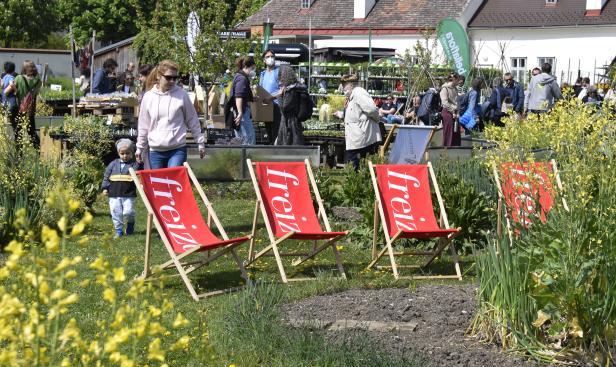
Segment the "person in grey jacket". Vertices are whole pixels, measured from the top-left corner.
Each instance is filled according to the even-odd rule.
[[[358,86],[358,76],[352,74],[343,76],[341,80],[347,101],[344,111],[337,113],[337,116],[344,119],[345,129],[345,162],[351,162],[357,171],[359,167],[359,159],[364,157],[368,154],[374,154],[379,145],[382,140],[382,136],[379,124],[379,111],[372,98],[365,89]]]
[[[543,64],[541,69],[542,73],[531,78],[524,104],[526,112],[537,113],[543,113],[548,111],[558,100],[563,98],[560,88],[555,77],[550,74],[552,68],[550,64],[547,63]]]

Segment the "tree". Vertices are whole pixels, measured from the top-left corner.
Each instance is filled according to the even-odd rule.
[[[96,39],[105,42],[119,41],[129,37],[135,36],[138,32],[137,21],[137,17],[138,9],[143,12],[146,16],[149,14],[148,9],[153,9],[157,2],[154,0],[59,0],[60,8],[62,19],[68,29],[69,23],[72,27],[75,38],[78,44],[85,44],[92,35],[92,31],[96,31]]]
[[[138,24],[140,31],[134,43],[142,63],[156,64],[163,59],[173,59],[179,63],[182,72],[188,72],[199,75],[206,80],[213,80],[227,68],[230,68],[233,61],[238,54],[247,54],[251,41],[240,39],[224,39],[220,38],[220,32],[229,29],[227,13],[230,6],[223,0],[169,0],[165,2],[158,2],[151,16],[145,17],[143,13],[139,12],[139,20]],[[194,40],[195,51],[191,52],[187,44],[187,21],[192,12],[199,33]]]
[[[47,41],[47,36],[53,32],[62,29],[62,23],[59,21],[58,0],[3,0],[0,6],[0,40],[0,44],[4,47],[12,47],[17,43],[22,44],[27,47],[38,47]]]

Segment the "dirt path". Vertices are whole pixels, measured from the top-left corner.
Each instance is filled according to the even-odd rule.
[[[302,319],[309,323],[315,320],[322,325],[330,325],[329,330],[336,330],[336,325],[347,323],[351,326],[358,321],[371,325],[385,325],[388,330],[370,332],[370,338],[377,347],[384,348],[390,352],[402,354],[410,352],[430,362],[435,366],[482,366],[515,367],[538,366],[533,362],[503,353],[496,346],[483,344],[464,334],[475,312],[475,285],[420,285],[414,293],[406,289],[351,290],[336,294],[314,297],[283,306],[285,319],[293,324]],[[397,329],[391,328],[392,323],[400,323],[401,327]]]

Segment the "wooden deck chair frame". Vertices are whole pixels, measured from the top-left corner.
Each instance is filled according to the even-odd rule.
[[[409,251],[395,252],[393,246],[394,242],[399,239],[403,232],[399,231],[391,238],[386,224],[385,213],[373,164],[369,161],[369,166],[373,187],[375,192],[374,215],[374,225],[372,255],[372,260],[367,268],[391,268],[395,279],[455,279],[462,280],[462,275],[458,256],[454,246],[453,241],[459,234],[460,232],[453,233],[444,238],[440,238],[434,251]],[[424,275],[402,276],[399,273],[398,268],[424,268],[430,265],[448,246],[455,266],[456,275]],[[439,225],[445,229],[451,229],[449,223],[440,191],[431,162],[427,163],[430,179],[432,182],[437,198],[439,206]],[[427,256],[428,258],[423,265],[398,265],[395,258],[400,256]],[[385,241],[384,247],[377,253],[378,232],[379,222],[381,223],[381,229],[384,233]],[[387,253],[390,260],[391,266],[377,266],[378,261]],[[459,232],[462,228],[457,228]]]
[[[511,222],[508,211],[504,202],[506,200],[503,192],[501,180],[498,169],[494,161],[492,164],[493,174],[497,188],[498,193],[497,212],[497,235],[500,239],[502,236],[502,224],[503,210],[504,212],[506,226],[510,243],[513,244],[513,234]],[[556,159],[552,159],[548,162],[552,167],[552,169],[555,179],[561,198],[564,209],[568,212],[569,208],[566,200],[563,194],[563,188],[558,169]]]
[[[138,176],[134,170],[130,168],[130,173],[148,213],[147,215],[145,249],[144,264],[144,271],[139,278],[146,280],[154,275],[163,271],[175,268],[178,273],[172,276],[180,276],[187,288],[191,296],[195,301],[212,296],[227,293],[241,289],[243,287],[235,287],[198,294],[188,276],[192,272],[210,263],[224,255],[230,253],[239,268],[242,278],[251,283],[244,265],[235,248],[245,241],[232,243],[222,247],[210,250],[203,250],[200,246],[181,254],[176,254],[161,225],[154,213],[153,208],[148,199]],[[195,186],[206,208],[208,216],[206,224],[210,225],[211,220],[213,220],[220,235],[226,241],[230,239],[221,224],[211,204],[188,163],[184,163],[190,178],[191,184]],[[157,266],[150,266],[151,254],[151,246],[152,224],[156,228],[165,247],[171,259]],[[200,259],[187,262],[182,262],[185,258],[197,253],[203,254]],[[249,234],[245,240],[252,239]]]
[[[333,252],[337,268],[342,278],[347,280],[347,278],[336,243],[342,238],[350,232],[345,230],[344,234],[327,240],[320,246],[318,246],[318,240],[314,240],[314,244],[312,250],[306,253],[284,253],[280,252],[278,246],[293,236],[297,232],[289,232],[284,236],[277,239],[274,234],[274,231],[268,217],[267,213],[259,187],[259,183],[254,170],[255,163],[248,159],[246,160],[247,165],[257,199],[256,199],[248,258],[244,266],[248,266],[261,257],[266,256],[271,252],[275,258],[283,284],[284,283],[298,281],[313,280],[317,278],[307,278],[309,277],[297,278],[292,278],[287,276],[284,266],[282,262],[282,257],[301,257],[292,262],[292,266],[297,266],[314,257],[321,252],[331,246]],[[304,162],[310,184],[318,205],[318,218],[322,220],[326,232],[332,232],[330,224],[323,205],[323,201],[318,190],[309,160],[305,158]],[[267,231],[270,244],[256,254],[255,248],[255,237],[259,214],[259,210]]]

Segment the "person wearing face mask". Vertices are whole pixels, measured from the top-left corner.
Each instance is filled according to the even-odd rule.
[[[269,48],[263,55],[266,67],[267,68],[261,71],[259,79],[259,85],[269,92],[272,97],[271,99],[265,100],[263,102],[268,104],[273,102],[273,122],[266,124],[269,141],[270,144],[274,144],[276,140],[281,120],[280,97],[281,95],[279,78],[280,72],[279,68],[275,63],[275,53]]]
[[[509,72],[504,74],[505,91],[510,98],[512,107],[515,112],[519,115],[523,114],[524,104],[524,91],[522,86],[517,82],[513,79],[513,75]]]
[[[236,128],[235,133],[236,137],[240,138],[243,144],[252,145],[256,145],[256,138],[253,123],[251,117],[250,104],[254,99],[250,85],[250,79],[254,78],[256,74],[256,67],[253,57],[241,57],[236,60],[237,72],[233,79],[231,90],[231,98],[235,98],[235,105],[237,113],[234,123]]]
[[[358,86],[358,76],[353,74],[344,76],[340,79],[347,99],[345,105],[344,111],[338,111],[335,115],[340,118],[344,119],[345,129],[345,162],[352,163],[356,171],[359,169],[359,160],[369,154],[374,154],[382,140],[382,136],[379,124],[379,110],[374,101],[365,89]]]
[[[153,87],[145,93],[141,102],[138,123],[137,150],[135,156],[138,163],[143,162],[142,154],[149,148],[149,158],[150,168],[155,169],[181,166],[187,159],[186,133],[190,131],[194,139],[198,143],[200,158],[205,156],[204,138],[196,110],[187,93],[177,85],[179,65],[171,60],[163,60],[158,65],[149,75],[146,84],[152,83]]]

